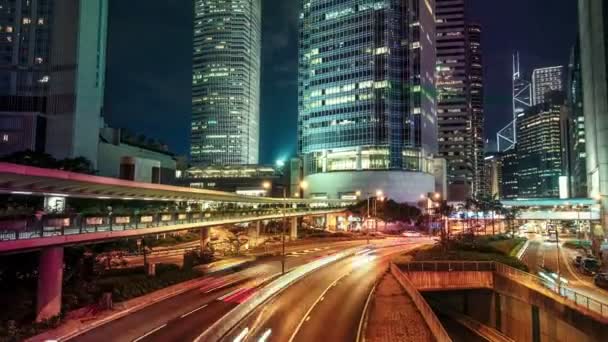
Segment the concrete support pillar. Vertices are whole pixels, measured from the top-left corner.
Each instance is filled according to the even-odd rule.
[[[251,227],[250,225],[248,230],[249,240],[249,247],[252,248],[258,246],[259,242],[260,233],[261,227],[261,221],[255,221]]]
[[[63,261],[64,251],[63,247],[50,247],[42,250],[40,255],[37,297],[37,312],[36,321],[39,322],[47,320],[60,314],[61,309],[62,297]]]
[[[325,214],[323,218],[323,226],[324,230],[328,230],[328,221],[329,219],[328,214]]]
[[[201,228],[200,231],[200,245],[201,251],[207,250],[206,249],[210,240],[210,236],[209,234],[210,228]]]
[[[290,241],[292,241],[297,240],[298,224],[298,218],[296,217],[294,217],[290,219]]]

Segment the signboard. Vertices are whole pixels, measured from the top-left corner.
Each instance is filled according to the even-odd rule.
[[[66,199],[65,197],[57,196],[45,196],[44,199],[44,208],[46,212],[58,213],[62,213],[65,211]]]
[[[103,222],[103,218],[101,217],[87,217],[86,220],[86,224],[89,225],[101,225]]]
[[[161,216],[161,221],[165,222],[166,221],[170,221],[172,219],[172,215],[170,214],[165,214]]]
[[[140,218],[140,222],[143,223],[149,223],[153,222],[153,216],[141,216]]]
[[[201,215],[200,213],[195,213],[197,214],[192,214],[192,218],[195,219],[200,219]]]
[[[185,220],[187,219],[187,215],[185,214],[179,214],[178,216],[178,220]]]
[[[68,218],[50,218],[52,219],[47,219],[45,226],[50,227],[66,227],[70,225],[70,219]]]
[[[120,224],[126,224],[130,223],[130,217],[116,217],[115,219],[115,223]]]

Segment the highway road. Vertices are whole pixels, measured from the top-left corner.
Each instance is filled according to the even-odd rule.
[[[560,238],[559,259],[559,269],[562,277],[567,283],[567,287],[579,293],[596,300],[608,304],[608,291],[601,289],[594,285],[592,277],[583,274],[576,269],[573,263],[573,257],[579,253],[563,247],[564,239]],[[558,252],[557,243],[544,241],[543,237],[539,234],[529,234],[530,244],[522,260],[530,269],[530,273],[537,275],[545,269],[546,271],[557,273],[558,269]]]
[[[151,305],[141,310],[124,317],[108,323],[72,339],[72,341],[179,341],[192,340],[208,327],[230,310],[255,292],[257,287],[263,279],[280,273],[280,263],[281,257],[267,257],[257,261],[245,269],[237,272],[224,272],[208,276],[205,282],[201,287]],[[351,247],[365,245],[365,241],[342,242],[323,244],[317,244],[314,248],[308,245],[289,248],[286,263],[287,270]],[[394,239],[387,239],[385,243]]]
[[[290,286],[258,308],[231,331],[223,340],[227,341],[280,341],[284,342],[301,341],[356,341],[363,312],[370,293],[379,275],[386,270],[389,255],[410,250],[416,247],[435,242],[426,238],[415,238],[413,239],[402,239],[401,245],[389,247],[387,242],[377,242],[364,253],[345,258],[311,273]]]

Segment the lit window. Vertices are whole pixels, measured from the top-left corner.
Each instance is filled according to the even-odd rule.
[[[2,139],[3,142],[8,142],[9,138],[8,134],[3,134]]]

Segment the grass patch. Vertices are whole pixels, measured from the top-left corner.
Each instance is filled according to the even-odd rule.
[[[449,248],[445,251],[443,245],[435,245],[431,247],[423,249],[418,249],[405,254],[415,261],[492,261],[499,262],[524,271],[528,271],[528,267],[518,259],[511,255],[512,251],[516,249],[518,245],[525,243],[525,239],[516,238],[515,240],[504,236],[496,236],[494,237],[480,237],[472,239],[454,240],[449,242]],[[407,262],[406,259],[401,260],[397,259],[402,262]]]
[[[587,240],[570,240],[572,241],[568,241],[563,244],[564,246],[565,247],[573,249],[591,249],[591,242]]]

